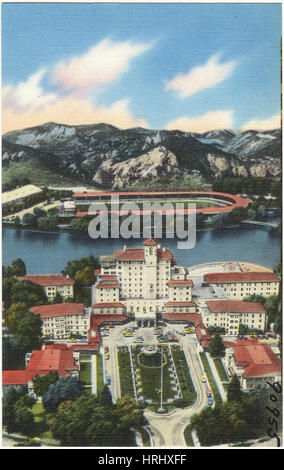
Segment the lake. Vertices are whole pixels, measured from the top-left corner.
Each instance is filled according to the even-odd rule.
[[[2,248],[2,263],[6,265],[16,258],[23,258],[28,274],[45,273],[60,273],[69,260],[76,259],[92,254],[96,257],[103,254],[109,254],[125,245],[132,246],[141,246],[143,239],[105,239],[93,240],[86,234],[81,235],[72,233],[51,233],[25,230],[3,227]],[[274,268],[281,255],[281,237],[279,233],[260,228],[242,226],[221,230],[210,230],[198,231],[195,248],[189,250],[177,249],[177,239],[160,239],[162,245],[171,249],[178,263],[187,266],[214,261],[247,261]]]

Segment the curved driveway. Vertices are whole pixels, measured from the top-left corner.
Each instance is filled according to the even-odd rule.
[[[149,411],[144,413],[148,421],[153,434],[154,447],[186,447],[186,443],[184,437],[184,430],[193,415],[207,406],[206,387],[201,381],[200,376],[202,372],[202,367],[199,360],[197,348],[195,341],[195,335],[192,335],[180,338],[182,343],[186,359],[189,366],[192,379],[197,395],[196,401],[192,406],[185,409],[180,409],[170,414],[164,415],[158,415]]]
[[[200,361],[198,351],[199,346],[195,335],[189,335],[183,336],[179,335],[180,343],[183,347],[185,355],[190,371],[197,397],[193,405],[184,409],[179,409],[171,413],[160,415],[146,410],[144,414],[149,424],[152,434],[154,447],[186,447],[184,436],[184,430],[193,415],[207,406],[206,385],[201,382],[200,375],[203,371]],[[121,335],[126,325],[122,326],[118,326],[110,330],[110,336],[103,338],[103,347],[109,346],[110,359],[104,361],[105,372],[105,376],[110,376],[111,380],[110,389],[115,402],[120,396],[120,386],[116,344],[120,342],[124,344],[130,344],[134,341],[132,337],[126,338]],[[138,329],[137,336],[144,335],[147,343],[147,337],[149,333],[146,328],[143,334],[143,329]]]

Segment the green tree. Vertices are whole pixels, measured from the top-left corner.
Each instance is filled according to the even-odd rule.
[[[13,303],[24,302],[28,307],[36,305],[48,304],[48,300],[42,287],[31,282],[27,280],[21,280],[17,279],[12,281],[9,285],[4,286],[7,303],[6,307],[8,307]]]
[[[75,282],[79,285],[83,285],[88,286],[92,285],[94,282],[96,277],[95,275],[94,268],[90,266],[87,266],[81,270],[76,271],[76,273],[74,277]]]
[[[209,348],[209,353],[214,357],[223,357],[225,353],[225,349],[223,341],[219,333],[216,333],[213,337],[211,341],[208,350]]]
[[[17,258],[12,261],[12,266],[13,274],[16,276],[22,276],[26,275],[26,267],[24,262],[21,258]]]
[[[44,394],[42,400],[43,405],[46,411],[56,411],[60,403],[66,400],[71,400],[76,398],[80,396],[82,392],[82,388],[78,378],[70,375],[65,378],[62,377],[54,383],[49,386],[47,391]]]
[[[136,403],[128,397],[122,401],[118,400],[117,404],[109,404],[109,406],[102,406],[99,398],[92,396],[81,395],[80,397],[72,401],[66,401],[60,404],[57,412],[51,426],[51,431],[54,438],[60,440],[64,446],[105,446],[108,442],[114,447],[123,446],[128,447],[136,445],[131,427],[137,425],[141,425],[145,423],[142,411],[138,408]]]
[[[99,400],[102,406],[112,406],[112,396],[109,387],[105,384],[99,395]]]
[[[225,213],[219,213],[221,214],[217,214],[211,218],[211,222],[212,226],[216,229],[221,229],[226,228],[229,222],[229,214]]]
[[[21,342],[20,338],[15,337],[11,336],[3,337],[2,343],[2,366],[3,370],[10,370],[25,369],[25,355],[26,351]]]
[[[227,401],[230,402],[240,402],[241,398],[242,398],[242,394],[239,380],[236,374],[235,373],[232,377],[228,387],[227,394]]]
[[[28,396],[25,389],[19,389],[17,390],[13,387],[8,387],[8,389],[4,392],[2,405],[3,415],[3,423],[8,433],[15,432],[21,432],[25,434],[29,435],[33,432],[34,428],[34,422],[32,412],[31,414],[30,409],[36,401],[32,397]]]
[[[39,347],[39,342],[41,334],[41,323],[40,316],[28,311],[27,312],[26,304],[21,302],[16,304],[12,304],[10,308],[8,309],[7,314],[6,322],[8,327],[15,337],[20,340],[23,348],[27,351],[34,349]]]
[[[89,257],[84,257],[80,259],[74,260],[69,261],[66,266],[62,272],[63,274],[67,274],[68,275],[73,279],[75,278],[77,272],[82,270],[87,267],[91,268],[94,270],[100,267],[99,260],[92,255],[87,256]]]
[[[14,415],[16,430],[21,433],[28,436],[32,436],[34,432],[35,428],[35,424],[34,417],[33,413],[26,407],[21,406],[19,402],[15,402],[17,403],[14,406]]]
[[[37,223],[38,227],[44,230],[53,230],[57,228],[57,220],[56,216],[52,215],[46,215],[48,216],[40,217],[37,219]]]
[[[45,217],[46,215],[46,211],[43,209],[39,207],[35,207],[33,210],[33,214],[37,217]]]
[[[36,216],[30,213],[25,213],[23,217],[23,224],[31,227],[35,227],[37,224],[37,220]]]
[[[19,303],[12,304],[5,312],[5,321],[7,328],[13,332],[17,331],[16,330],[18,321],[22,318],[21,317],[27,312],[27,307],[26,303],[22,302],[17,302]]]
[[[41,376],[37,375],[33,380],[33,388],[36,395],[42,397],[44,394],[48,389],[50,385],[56,382],[59,378],[58,372],[57,371],[53,371],[45,375],[41,375]]]

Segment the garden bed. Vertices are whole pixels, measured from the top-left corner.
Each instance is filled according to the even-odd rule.
[[[159,346],[158,352],[149,357],[142,350],[144,346],[137,346],[132,349],[132,356],[135,370],[137,394],[139,398],[143,398],[148,403],[159,403],[161,398],[161,362],[162,364],[162,379],[163,401],[173,401],[176,397],[177,391],[171,382],[170,373],[171,366],[170,365],[170,355],[168,346]],[[161,358],[161,351],[163,356]]]
[[[120,382],[121,396],[125,396],[125,395],[129,396],[133,398],[135,397],[133,381],[132,376],[131,362],[128,347],[123,347],[118,350],[118,359],[120,378]]]
[[[193,404],[196,399],[196,392],[194,388],[192,380],[185,356],[184,351],[179,347],[172,346],[171,350],[176,370],[181,391],[183,400],[188,406]]]

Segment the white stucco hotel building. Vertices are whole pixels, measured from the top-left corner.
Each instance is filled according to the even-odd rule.
[[[153,238],[149,238],[144,243],[144,247],[126,247],[113,253],[113,255],[100,256],[101,269],[96,283],[93,287],[93,313],[122,313],[121,309],[127,316],[136,320],[138,326],[154,326],[156,321],[169,306],[172,312],[178,311],[195,313],[196,309],[195,304],[192,300],[192,292],[193,282],[189,277],[187,268],[177,265],[171,250],[163,247]]]
[[[228,298],[237,300],[254,295],[259,295],[266,297],[273,295],[277,295],[279,292],[280,281],[274,273],[265,271],[263,272],[219,272],[209,273],[204,275],[204,281],[213,287],[216,285],[223,288]]]
[[[26,280],[38,285],[42,287],[48,299],[49,300],[53,300],[57,294],[61,295],[63,299],[73,298],[74,292],[73,288],[74,284],[74,280],[67,275],[59,274],[38,274],[34,275],[28,275],[17,277],[21,280]]]

